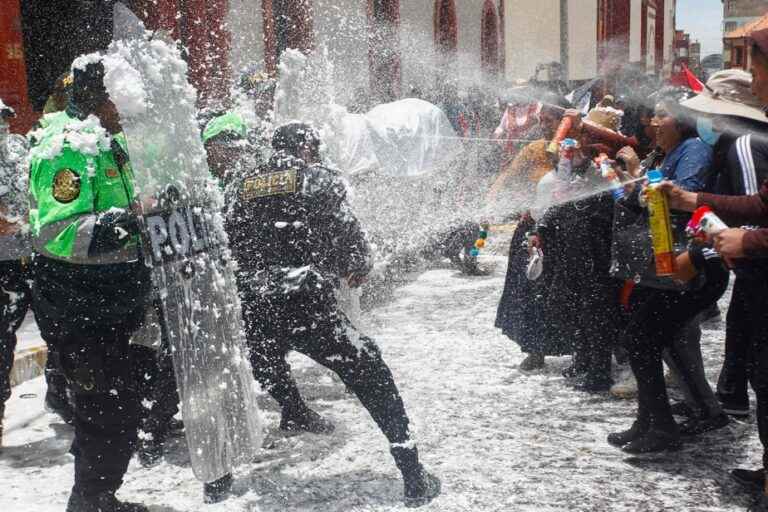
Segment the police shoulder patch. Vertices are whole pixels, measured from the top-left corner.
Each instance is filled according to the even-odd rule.
[[[268,173],[246,178],[243,182],[241,195],[243,199],[248,200],[263,197],[282,194],[292,194],[296,192],[297,172],[295,168],[290,170]]]
[[[53,181],[53,196],[59,203],[67,203],[71,202],[79,196],[81,187],[80,179],[79,175],[70,169],[61,169],[55,175]]]

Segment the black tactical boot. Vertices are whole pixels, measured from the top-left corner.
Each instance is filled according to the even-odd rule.
[[[768,498],[765,494],[761,494],[757,500],[751,505],[747,512],[768,512]]]
[[[652,429],[622,447],[622,451],[631,454],[643,454],[679,450],[681,447],[680,437],[678,431],[664,431],[656,429]]]
[[[441,490],[441,484],[440,479],[426,471],[419,461],[417,448],[398,447],[391,448],[391,452],[397,466],[400,470],[402,474],[404,483],[404,504],[409,508],[415,508],[427,504],[440,494]]]
[[[704,416],[694,417],[689,419],[680,425],[680,433],[685,436],[693,436],[701,434],[725,427],[730,423],[728,415],[724,413],[714,416]]]
[[[219,479],[209,483],[205,483],[203,488],[204,498],[204,502],[207,504],[217,503],[223,501],[228,495],[232,485],[233,479],[230,472]]]
[[[743,469],[739,468],[731,471],[730,474],[733,480],[748,488],[756,490],[763,490],[765,486],[765,472],[763,468],[755,470]]]
[[[648,429],[646,425],[637,420],[636,420],[628,430],[620,432],[610,433],[607,438],[608,443],[614,446],[621,448],[644,434]]]
[[[318,413],[314,411],[302,404],[302,406],[288,408],[290,407],[283,408],[280,429],[289,432],[306,432],[316,434],[330,434],[334,432],[335,428],[334,424],[330,421],[321,417]]]
[[[107,491],[91,496],[85,496],[73,490],[67,505],[66,512],[149,512],[149,509],[143,505],[135,503],[124,502],[118,501],[113,492]]]

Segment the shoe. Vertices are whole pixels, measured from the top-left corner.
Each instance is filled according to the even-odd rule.
[[[630,367],[622,370],[616,383],[610,388],[609,392],[611,396],[621,399],[634,399],[637,395],[637,381]]]
[[[612,381],[587,381],[575,383],[572,388],[577,391],[580,391],[592,394],[604,394],[609,392],[612,386]]]
[[[731,416],[739,418],[745,418],[749,416],[750,412],[749,402],[736,401],[726,397],[717,392],[717,398],[721,405],[723,412]]]
[[[679,438],[679,434],[667,432],[655,429],[652,429],[622,447],[622,451],[631,454],[640,454],[653,453],[678,450],[681,448],[681,443]]]
[[[609,434],[606,441],[611,445],[621,448],[644,434],[647,430],[637,419],[628,430]]]
[[[44,403],[45,410],[50,413],[57,414],[65,424],[72,424],[74,420],[74,411],[72,406],[66,396],[63,397],[50,391],[46,392]]]
[[[148,508],[141,504],[120,501],[115,497],[114,492],[106,491],[93,496],[86,496],[74,490],[70,496],[67,506],[66,512],[149,512]]]
[[[137,456],[142,467],[149,468],[158,464],[164,455],[164,443],[160,441],[156,441],[150,434],[143,434],[144,438],[140,436],[137,449]]]
[[[684,416],[690,418],[695,417],[695,411],[686,403],[682,401],[672,403],[670,407],[673,415],[678,416]]]
[[[204,501],[207,504],[219,503],[225,499],[230,492],[233,481],[232,474],[228,473],[222,477],[210,483],[205,483],[203,487]]]
[[[768,512],[768,496],[761,493],[758,499],[748,508],[747,512]]]
[[[712,417],[692,417],[680,425],[679,429],[681,435],[688,436],[692,436],[701,434],[725,427],[731,422],[725,412]]]
[[[304,406],[292,411],[288,411],[288,409],[283,409],[280,425],[280,430],[291,432],[306,432],[316,434],[329,434],[333,433],[335,429],[335,425],[330,421],[321,417],[318,413],[307,407]]]
[[[422,466],[414,474],[404,478],[404,503],[407,508],[416,508],[424,505],[432,501],[441,491],[441,483],[440,479],[426,471]]]
[[[763,490],[765,486],[765,472],[763,468],[755,470],[751,470],[738,468],[731,471],[730,475],[733,480],[746,487],[756,490]]]
[[[543,368],[545,365],[545,358],[544,354],[540,353],[529,353],[527,357],[522,361],[519,367],[520,371],[531,371]]]
[[[577,370],[576,366],[572,364],[572,365],[566,368],[561,372],[564,378],[571,380],[582,378],[585,372]]]

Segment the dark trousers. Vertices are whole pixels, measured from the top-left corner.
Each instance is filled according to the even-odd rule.
[[[358,332],[344,314],[328,304],[334,299],[329,297],[303,301],[244,299],[243,304],[246,333],[255,378],[285,410],[301,407],[304,403],[285,357],[290,350],[299,352],[337,373],[346,386],[353,391],[389,441],[394,444],[407,442],[410,438],[408,418],[400,395],[391,373],[374,341]]]
[[[179,398],[176,385],[175,376],[169,351],[163,345],[157,350],[140,345],[131,345],[132,356],[138,400],[142,405],[139,410],[139,427],[145,433],[151,434],[154,441],[162,444],[167,434],[167,427],[169,422],[178,411]]]
[[[726,322],[726,359],[718,383],[718,391],[724,398],[748,406],[747,379],[751,385],[756,395],[757,409],[756,413],[760,440],[764,447],[763,464],[768,468],[768,284],[763,280],[739,279],[735,282]]]
[[[573,309],[569,312],[562,312],[571,316],[574,344],[574,370],[584,377],[585,385],[608,385],[612,383],[611,370],[612,353],[619,337],[622,318],[619,299],[620,282],[615,280],[602,282],[596,277],[592,286],[585,286],[581,294],[573,296]]]
[[[75,480],[73,491],[89,496],[105,491],[115,492],[121,485],[136,443],[138,420],[138,401],[132,374],[132,359],[129,347],[129,334],[116,327],[112,331],[88,338],[82,337],[75,339],[56,339],[54,333],[42,333],[47,342],[56,347],[63,372],[66,377],[74,399],[75,413],[74,423],[75,435],[71,450],[75,458]]]
[[[707,274],[707,283],[697,290],[681,292],[638,287],[633,292],[630,301],[630,316],[623,338],[638,386],[638,420],[644,429],[652,428],[667,431],[676,431],[676,426],[671,411],[663,372],[662,353],[698,314],[715,302],[724,292],[727,285],[728,275],[724,268]]]
[[[741,406],[747,409],[749,405],[748,386],[749,377],[748,370],[752,357],[752,338],[754,330],[751,324],[756,320],[750,316],[755,313],[753,303],[762,304],[761,299],[768,294],[768,283],[737,277],[734,283],[731,300],[726,318],[725,356],[717,385],[717,392],[721,399],[729,404]]]
[[[14,361],[14,354],[17,342],[16,332],[22,323],[31,303],[31,292],[28,284],[25,270],[19,261],[0,261],[0,410],[11,395],[10,374]]]

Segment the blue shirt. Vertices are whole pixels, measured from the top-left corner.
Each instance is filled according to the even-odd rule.
[[[685,140],[667,155],[661,165],[660,169],[664,177],[673,181],[678,186],[689,191],[696,192],[704,190],[707,183],[707,178],[712,164],[713,154],[713,148],[697,137]]]

